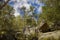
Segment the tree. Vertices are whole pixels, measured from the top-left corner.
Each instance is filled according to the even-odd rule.
[[[0,2],[2,2],[4,3],[0,3],[1,4],[3,5],[0,5],[0,9],[1,9],[7,5],[7,3],[11,0],[4,1],[6,0],[0,0]]]
[[[27,25],[27,26],[31,25],[29,26],[36,26],[36,20],[35,22],[34,18],[36,15],[34,13],[34,7],[32,6],[30,6],[30,10],[27,10],[26,12],[26,8],[24,6],[20,9],[23,10],[24,14],[23,19],[25,23],[23,23]],[[31,15],[30,13],[31,11]]]
[[[48,24],[51,23],[52,24],[53,22],[55,26],[59,24],[60,25],[59,21],[60,23],[60,17],[59,19],[60,15],[60,11],[59,13],[60,9],[59,6],[60,8],[60,0],[48,0],[44,2],[46,4],[44,5],[46,6],[42,7],[43,11],[41,15],[40,15],[42,19],[46,20],[48,23]]]

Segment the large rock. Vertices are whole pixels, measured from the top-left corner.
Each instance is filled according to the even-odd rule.
[[[39,31],[44,33],[48,32],[52,31],[51,30],[48,24],[47,23],[47,22],[42,21],[38,27],[37,25],[37,29],[39,29]]]
[[[60,40],[60,30],[58,31],[50,32],[39,34],[39,40]]]

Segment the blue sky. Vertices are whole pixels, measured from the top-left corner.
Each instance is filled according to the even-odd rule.
[[[20,14],[21,16],[22,14],[20,13],[25,13],[21,10],[18,9],[22,7],[22,6],[26,7],[27,10],[29,10],[30,6],[31,6],[35,7],[34,12],[34,13],[39,14],[41,11],[42,13],[42,6],[44,6],[44,4],[39,2],[38,0],[12,0],[9,2],[9,6],[10,4],[15,10],[15,14],[14,15],[16,16]]]

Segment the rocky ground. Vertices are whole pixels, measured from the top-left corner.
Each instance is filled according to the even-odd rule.
[[[60,40],[60,30],[51,32],[44,33],[40,33],[39,37],[38,35],[39,39],[40,40]]]

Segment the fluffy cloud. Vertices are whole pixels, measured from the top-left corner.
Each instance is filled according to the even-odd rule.
[[[9,2],[9,6],[10,4],[15,10],[15,14],[14,15],[16,16],[20,14],[20,11],[18,11],[18,8],[21,8],[23,6],[27,8],[25,9],[29,9],[31,7],[29,6],[34,6],[35,7],[35,11],[33,12],[38,13],[40,13],[42,9],[41,5],[42,6],[44,5],[37,0],[12,0]]]

